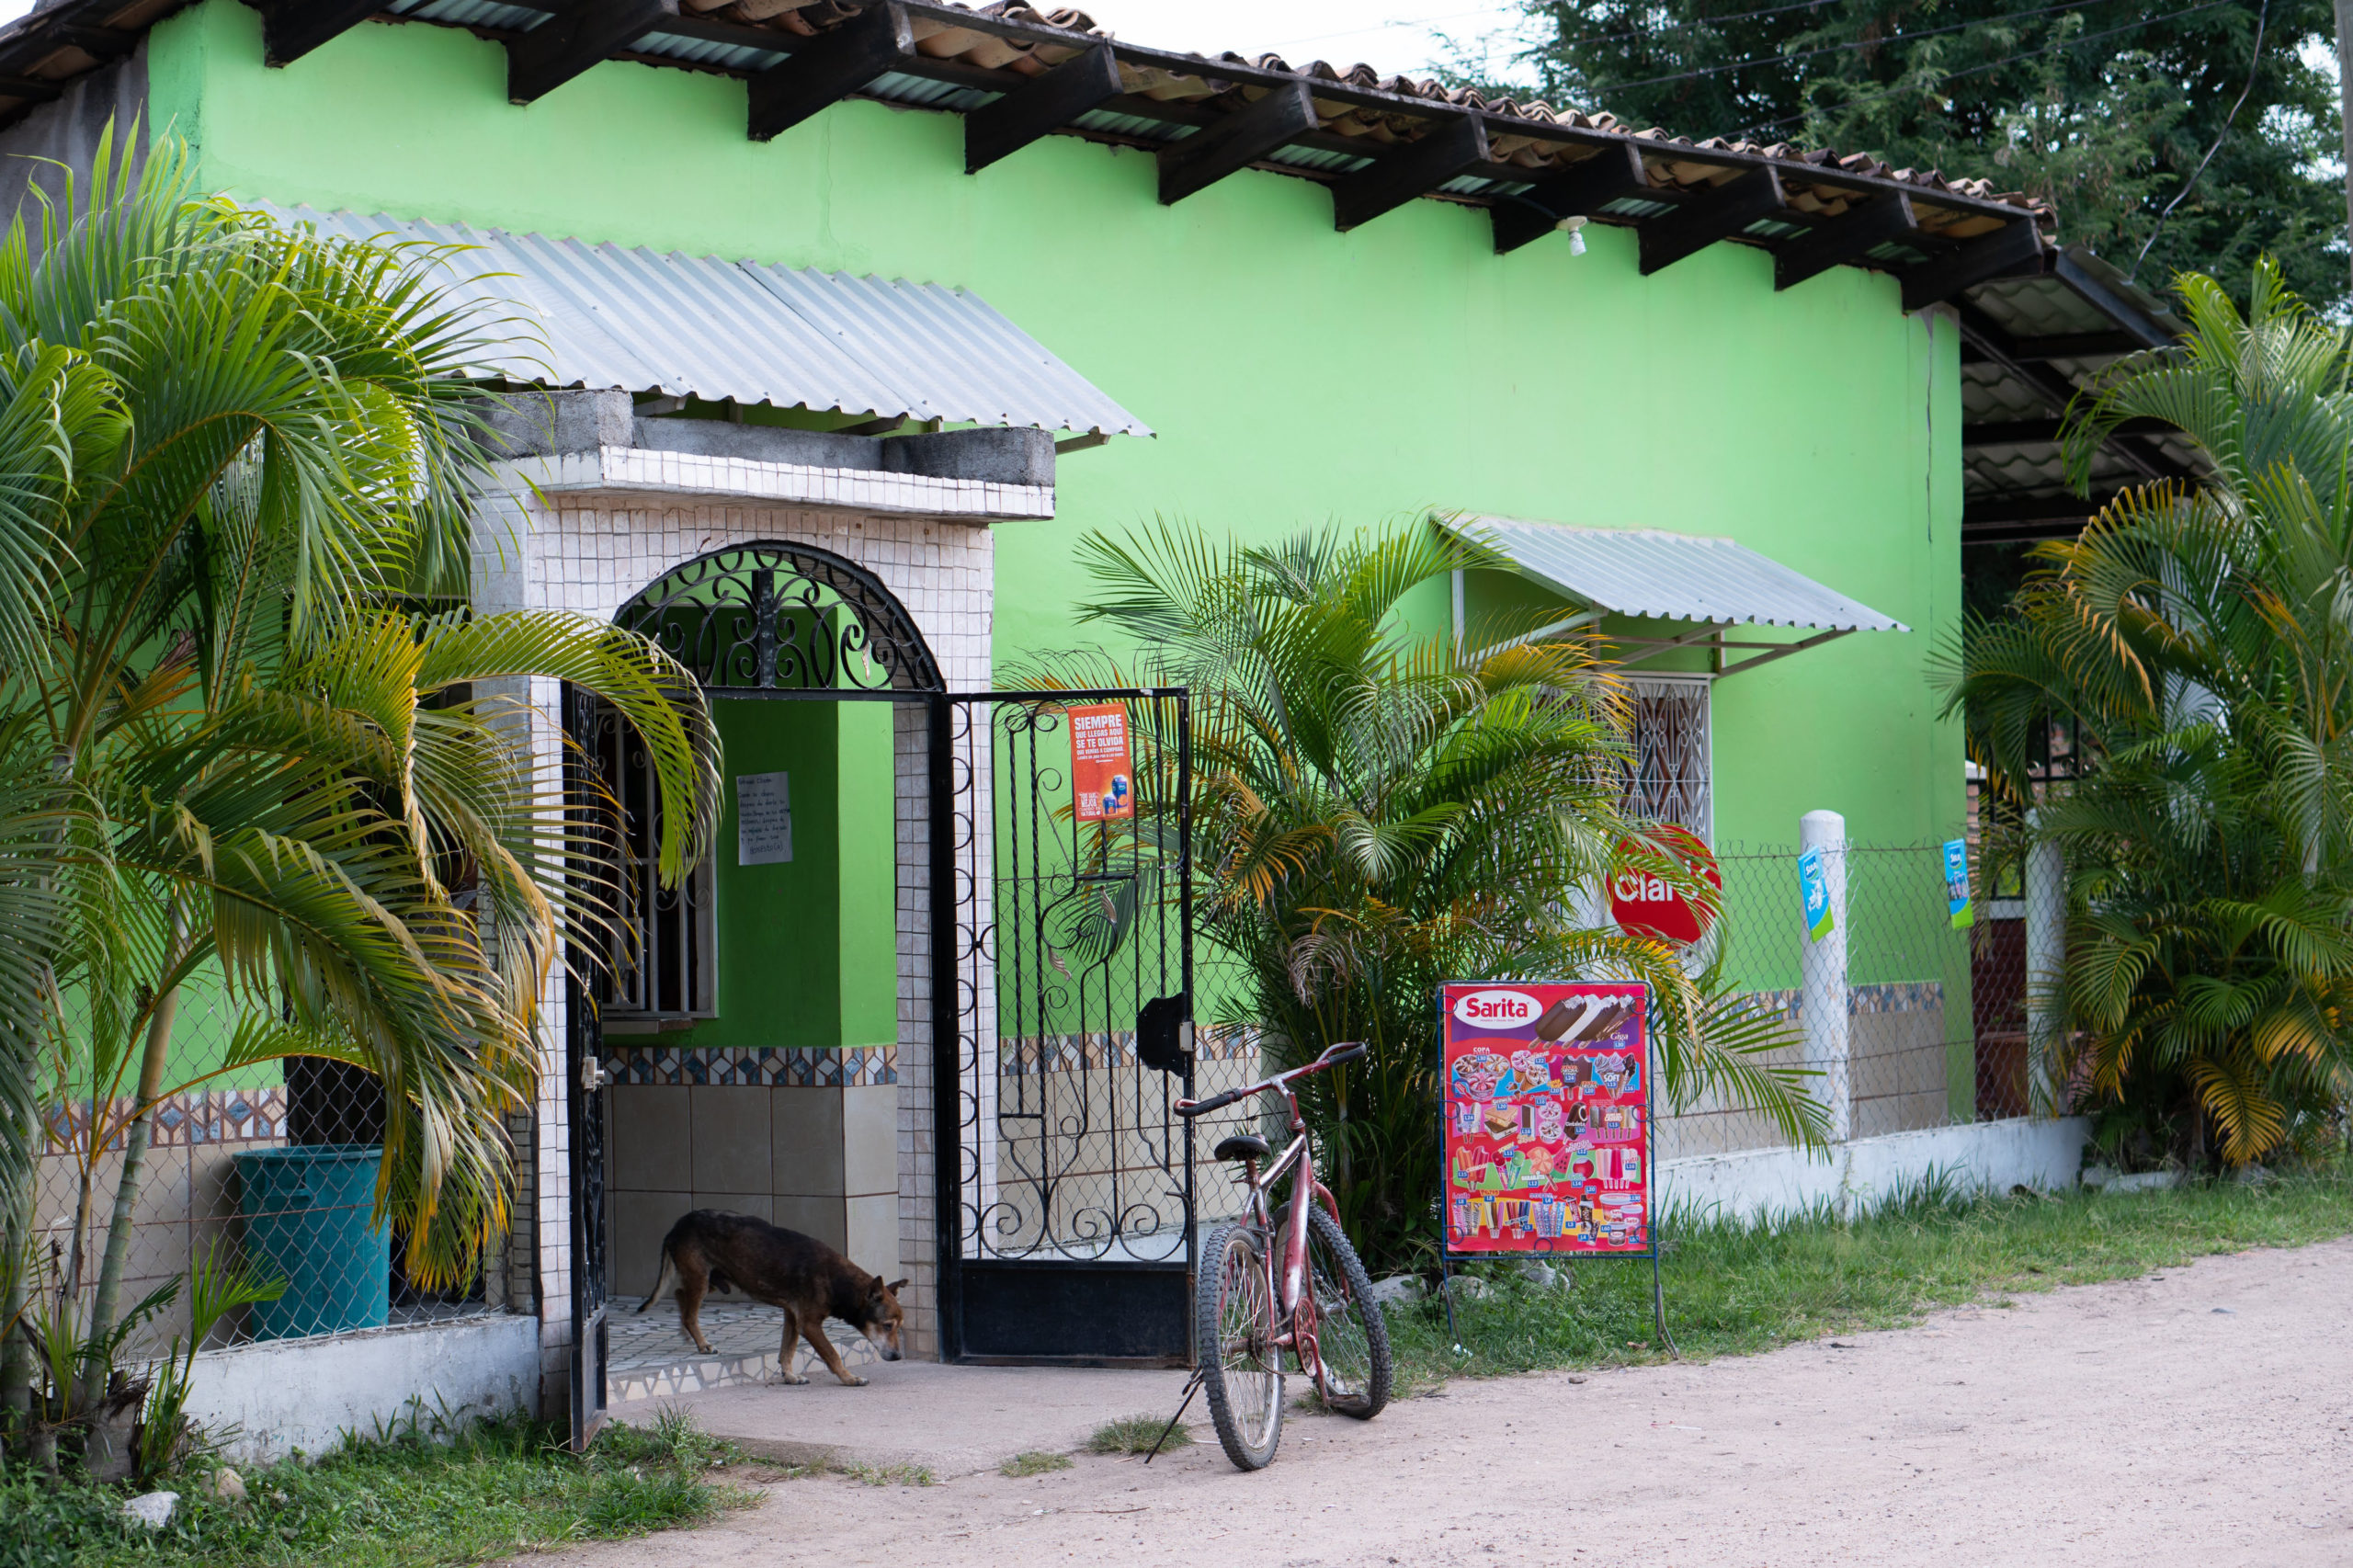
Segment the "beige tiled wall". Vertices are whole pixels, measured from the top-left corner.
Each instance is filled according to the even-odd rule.
[[[899,1277],[899,1093],[895,1084],[832,1088],[731,1085],[683,1085],[624,1084],[610,1088],[608,1193],[613,1288],[618,1296],[636,1299],[650,1290],[659,1266],[659,1242],[679,1217],[695,1209],[713,1209],[751,1215],[822,1240],[871,1272]]]

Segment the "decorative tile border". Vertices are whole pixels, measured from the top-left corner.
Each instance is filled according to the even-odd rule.
[[[286,1093],[282,1085],[254,1089],[222,1089],[169,1094],[159,1102],[153,1117],[151,1146],[161,1148],[231,1142],[283,1142],[289,1134]],[[86,1143],[92,1122],[92,1101],[85,1099],[54,1102],[44,1108],[49,1153],[61,1154],[78,1151]],[[104,1106],[107,1119],[127,1115],[131,1102],[119,1098]],[[108,1142],[107,1149],[119,1151],[124,1144],[119,1131]]]
[[[604,1043],[605,1069],[614,1084],[816,1087],[894,1085],[898,1081],[895,1045],[835,1051],[811,1048],[675,1048],[623,1046],[609,1039]]]
[[[1133,1029],[1074,1034],[1002,1038],[999,1042],[999,1071],[1002,1075],[1030,1075],[1043,1073],[1085,1071],[1131,1064],[1136,1061]],[[1193,1052],[1197,1062],[1253,1058],[1262,1050],[1262,1032],[1255,1028],[1196,1026]]]

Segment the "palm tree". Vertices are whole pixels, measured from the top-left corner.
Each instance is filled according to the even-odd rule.
[[[2245,1164],[2279,1146],[2311,1116],[2336,1113],[2353,1083],[2346,1020],[2353,997],[2353,496],[2347,490],[2353,431],[2346,337],[2306,312],[2268,260],[2258,266],[2245,316],[2209,277],[2177,279],[2191,329],[2182,344],[2122,359],[2070,411],[2065,450],[2079,486],[2101,439],[2127,418],[2164,419],[2197,448],[2210,472],[2200,484],[2154,483],[2122,494],[2075,539],[2037,547],[2040,564],[2005,615],[1968,626],[1950,703],[1967,713],[1972,753],[2016,812],[2030,803],[2032,736],[2054,718],[2075,722],[2096,766],[2067,795],[2044,802],[2030,830],[2062,845],[2070,871],[2070,935],[2063,972],[2044,986],[2058,1020],[2040,1083],[2083,1083],[2125,1121],[2158,1118],[2200,1158],[2211,1126],[2224,1159]]]
[[[387,1116],[379,1211],[398,1221],[412,1277],[431,1284],[465,1276],[504,1219],[510,1165],[503,1118],[533,1103],[539,1000],[563,941],[604,915],[599,891],[574,875],[596,802],[568,798],[512,688],[530,675],[573,681],[614,703],[648,745],[665,798],[662,874],[682,877],[710,829],[718,744],[690,677],[648,641],[608,625],[550,612],[471,617],[464,609],[487,399],[462,377],[498,347],[434,285],[440,253],[329,240],[196,195],[182,148],[159,138],[139,172],[108,141],[86,185],[0,239],[0,911],[21,941],[0,963],[0,1017],[10,1021],[0,1074],[0,1168],[11,1257],[25,1244],[42,1096],[69,1087],[94,1101],[72,1269],[96,1221],[89,1162],[117,1135],[124,1153],[81,1333],[99,1343],[115,1323],[133,1206],[156,1103],[210,1076],[298,1054],[353,1063],[383,1082]],[[225,1059],[181,1068],[171,1048],[179,994],[209,974],[241,1015]],[[28,1374],[15,1335],[5,1392],[21,1413]]]
[[[1360,536],[1324,530],[1258,549],[1161,526],[1125,539],[1090,535],[1079,548],[1102,596],[1081,610],[1139,646],[1137,683],[1190,687],[1198,841],[1209,882],[1201,929],[1240,977],[1211,1006],[1264,1031],[1277,1059],[1296,1063],[1345,1039],[1373,1047],[1360,1063],[1313,1079],[1306,1103],[1325,1145],[1345,1221],[1368,1256],[1398,1267],[1425,1262],[1435,1244],[1438,1170],[1436,985],[1458,978],[1637,978],[1651,985],[1654,1029],[1670,1101],[1681,1108],[1712,1086],[1767,1113],[1793,1141],[1817,1141],[1824,1122],[1797,1070],[1762,1065],[1758,1054],[1785,1042],[1781,1029],[1693,980],[1673,948],[1578,918],[1607,873],[1633,862],[1707,902],[1713,896],[1667,841],[1621,810],[1626,722],[1620,685],[1588,639],[1532,637],[1483,653],[1405,629],[1398,612],[1407,595],[1456,571],[1500,562],[1420,520]],[[1109,659],[1063,655],[1029,675],[1042,683],[1131,685]]]

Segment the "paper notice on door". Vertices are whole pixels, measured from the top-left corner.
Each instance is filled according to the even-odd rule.
[[[1136,809],[1125,704],[1110,702],[1069,708],[1074,813],[1080,823],[1132,819]]]
[[[738,866],[788,863],[793,859],[789,772],[779,772],[736,775],[735,784],[739,833]]]

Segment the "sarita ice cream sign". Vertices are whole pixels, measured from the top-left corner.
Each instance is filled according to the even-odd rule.
[[[1451,1014],[1458,1022],[1474,1030],[1529,1035],[1545,1009],[1543,1004],[1526,993],[1515,990],[1494,989],[1471,991],[1459,995],[1452,1004]]]
[[[1637,983],[1507,983],[1487,981],[1448,983],[1438,994],[1444,1085],[1441,1150],[1445,1172],[1444,1241],[1448,1256],[1497,1254],[1642,1255],[1652,1249],[1649,1063],[1644,1035],[1646,992]]]

